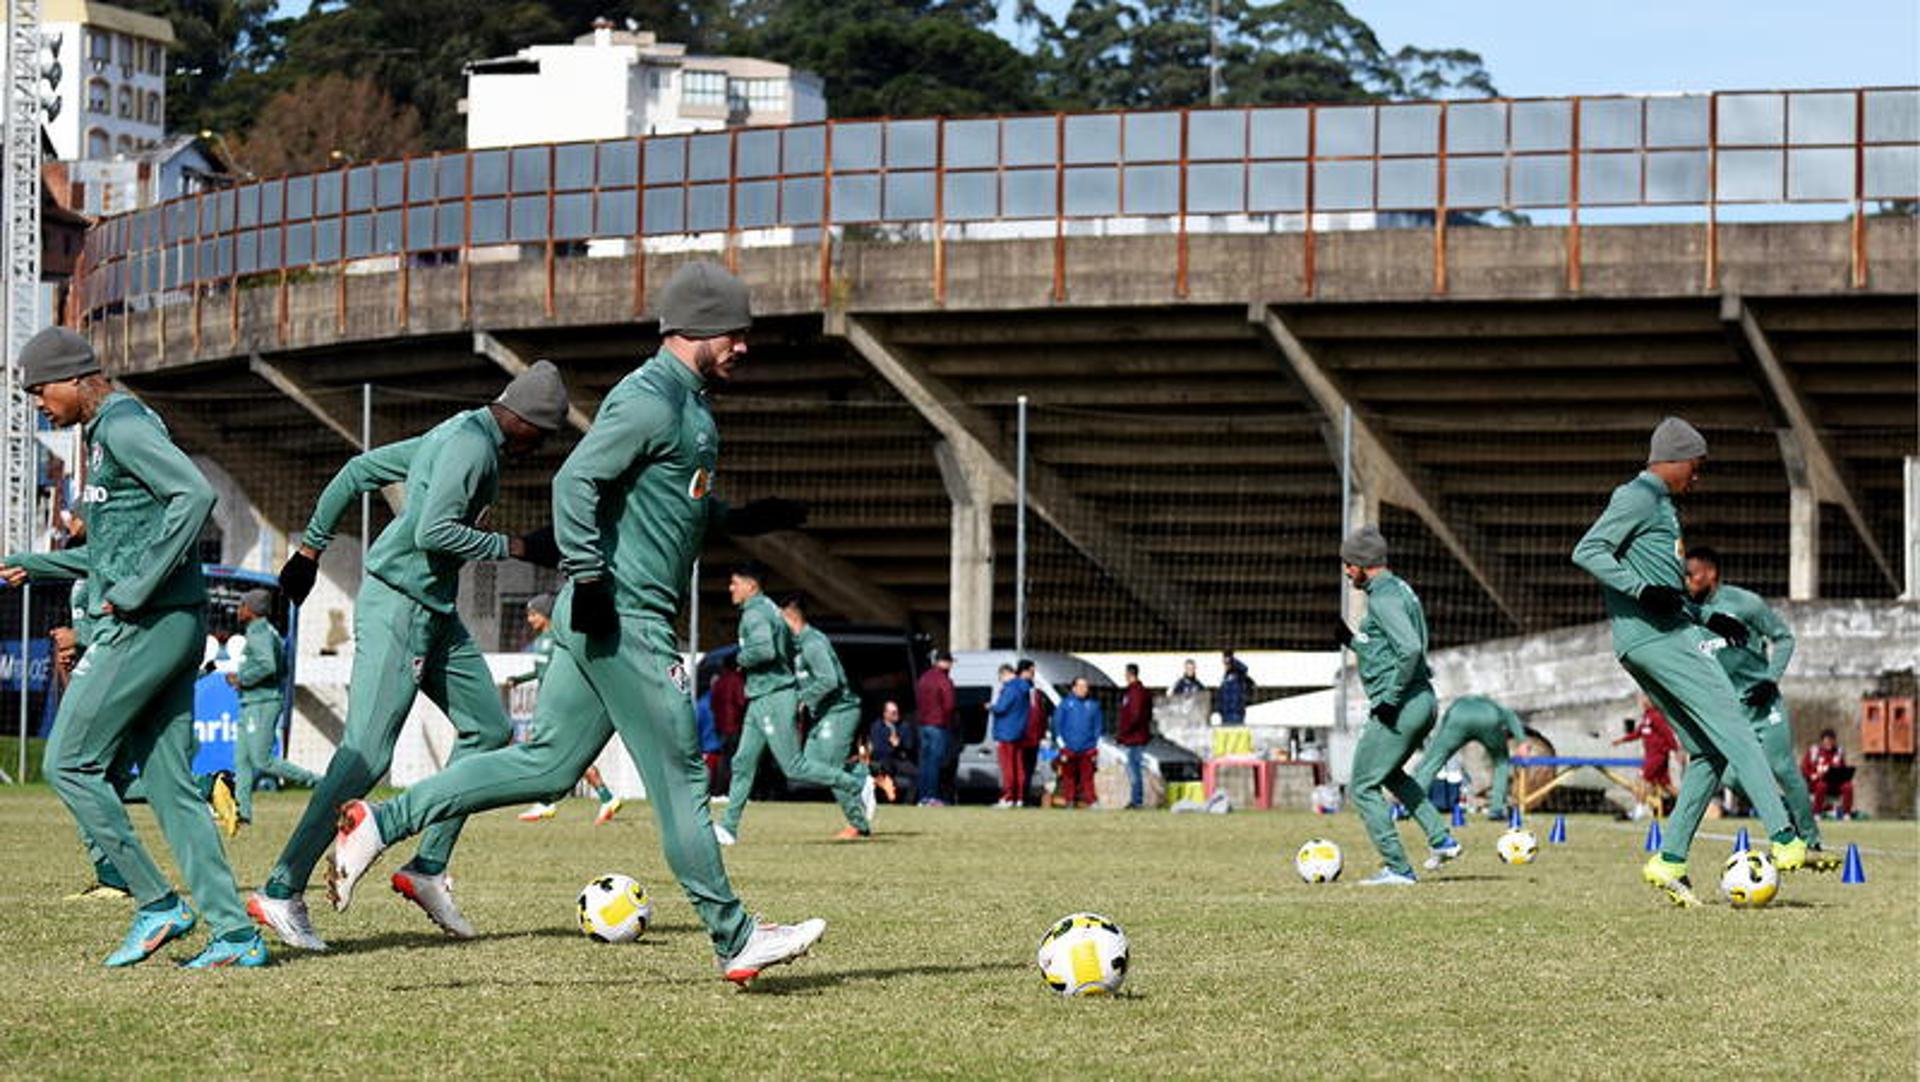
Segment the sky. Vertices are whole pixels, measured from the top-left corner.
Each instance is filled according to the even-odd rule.
[[[1347,8],[1370,25],[1390,52],[1409,44],[1427,48],[1460,47],[1480,53],[1499,91],[1510,96],[1905,85],[1920,83],[1920,4],[1912,0],[1861,0],[1820,3],[1796,0],[1347,0]],[[1002,0],[1002,33],[1018,42],[1022,36],[1012,21],[1013,0]],[[1057,15],[1071,5],[1069,0],[1039,0],[1042,7]]]

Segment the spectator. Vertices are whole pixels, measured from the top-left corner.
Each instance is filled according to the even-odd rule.
[[[1061,703],[1054,719],[1054,729],[1060,745],[1060,752],[1056,766],[1060,779],[1060,791],[1063,805],[1069,807],[1090,806],[1096,802],[1095,771],[1099,740],[1104,730],[1104,720],[1099,703],[1090,698],[1090,686],[1086,678],[1078,678],[1072,683],[1070,696]]]
[[[1138,665],[1130,663],[1125,667],[1127,682],[1120,701],[1117,738],[1126,751],[1130,790],[1128,810],[1144,807],[1144,749],[1152,738],[1152,696],[1140,681]]]
[[[715,731],[721,742],[720,764],[712,779],[713,785],[711,792],[715,799],[725,802],[731,782],[731,759],[738,749],[746,710],[745,678],[734,655],[730,653],[723,659],[721,672],[714,677],[709,690],[709,701]]]
[[[1223,674],[1215,705],[1224,725],[1243,725],[1253,686],[1253,682],[1245,665],[1237,660],[1232,649],[1222,652]]]
[[[915,785],[913,778],[917,763],[918,743],[915,727],[903,722],[898,704],[890,700],[884,703],[881,714],[871,725],[869,734],[870,768],[878,789],[891,804],[910,801]],[[903,785],[906,789],[906,796],[901,795]]]
[[[1808,747],[1801,768],[1809,786],[1814,812],[1817,816],[1825,811],[1829,797],[1839,801],[1837,818],[1847,819],[1853,817],[1854,782],[1854,767],[1847,763],[1843,749],[1838,745],[1835,730],[1824,729],[1817,744]]]
[[[1030,684],[1026,733],[1021,743],[1022,777],[1024,784],[1021,795],[1021,803],[1025,804],[1028,794],[1037,778],[1041,781],[1041,803],[1045,804],[1045,785],[1037,770],[1041,747],[1046,741],[1052,710],[1051,704],[1043,692],[1039,690],[1034,661],[1025,660],[1016,673]]]
[[[996,808],[1013,808],[1023,805],[1027,787],[1023,751],[1031,709],[1032,683],[1017,674],[1021,671],[1032,671],[1033,662],[1022,660],[1019,669],[1002,664],[997,673],[999,685],[995,698],[989,706],[991,735],[996,742],[1002,785]]]
[[[919,747],[917,795],[921,805],[943,806],[946,789],[947,765],[954,752],[954,736],[957,720],[957,702],[950,674],[953,664],[952,653],[942,650],[935,654],[934,666],[921,675],[916,685],[916,699]]]
[[[1643,744],[1642,781],[1637,797],[1639,801],[1632,818],[1643,818],[1650,810],[1657,815],[1660,806],[1674,795],[1676,790],[1669,772],[1669,760],[1678,747],[1678,741],[1668,721],[1645,695],[1638,698],[1642,711],[1637,725],[1629,718],[1629,732],[1612,742],[1616,746],[1637,740]]]
[[[1186,659],[1182,677],[1173,684],[1169,691],[1170,695],[1176,697],[1190,697],[1205,694],[1205,688],[1197,676],[1197,663],[1192,659]]]

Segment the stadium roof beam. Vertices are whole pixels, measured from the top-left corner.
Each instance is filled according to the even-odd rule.
[[[1897,595],[1904,584],[1875,533],[1858,496],[1859,491],[1843,458],[1835,451],[1792,374],[1781,361],[1768,336],[1745,301],[1735,293],[1722,295],[1719,314],[1734,350],[1756,370],[1758,384],[1778,422],[1790,429],[1815,497],[1839,505],[1888,584]]]
[[[1048,466],[1035,462],[1028,464],[1028,498],[1034,512],[1154,616],[1194,642],[1221,641],[1217,622],[1207,614],[1196,612],[1169,583],[1169,576],[1153,557],[1113,524],[1090,502],[1078,495],[1061,475]],[[926,366],[902,353],[873,329],[864,318],[830,309],[825,318],[828,337],[841,337],[963,455],[974,455],[994,472],[994,487],[1007,492],[1016,491],[1014,452],[994,421],[981,408],[967,403],[958,390],[928,372]]]
[[[1293,373],[1333,426],[1351,409],[1357,460],[1374,475],[1371,479],[1381,499],[1410,509],[1420,518],[1509,620],[1521,631],[1532,631],[1535,623],[1523,616],[1519,591],[1497,585],[1492,574],[1493,549],[1469,522],[1455,520],[1431,477],[1403,451],[1370,410],[1356,402],[1337,376],[1321,364],[1271,305],[1256,303],[1249,311],[1250,321],[1262,327],[1288,362]]]
[[[268,361],[256,352],[249,355],[249,370],[274,388],[327,428],[339,435],[358,453],[368,449],[360,431],[315,397],[311,390],[287,371]],[[390,510],[397,514],[403,509],[405,482],[396,482],[382,487],[381,493]]]
[[[861,569],[831,552],[819,539],[800,531],[779,531],[758,537],[730,537],[731,542],[756,559],[775,569],[801,590],[851,620],[910,627],[913,623],[911,607],[901,598],[872,581]],[[527,370],[531,365],[515,351],[489,332],[477,331],[473,337],[474,353],[487,357],[512,377]],[[575,403],[580,400],[577,388],[570,390],[568,422],[578,432],[585,434],[592,425],[588,412]]]

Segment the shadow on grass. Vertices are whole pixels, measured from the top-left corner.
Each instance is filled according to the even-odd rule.
[[[1014,962],[1001,961],[966,964],[918,964],[825,971],[772,971],[756,980],[751,989],[753,995],[769,995],[815,994],[822,990],[853,982],[872,980],[880,981],[923,976],[952,976],[979,973],[1025,970],[1027,966]]]

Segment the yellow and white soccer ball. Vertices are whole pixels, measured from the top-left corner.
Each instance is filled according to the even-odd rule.
[[[1727,860],[1721,880],[1721,891],[1734,908],[1759,908],[1770,904],[1777,895],[1779,887],[1778,871],[1770,856],[1763,852],[1742,849],[1734,852]]]
[[[1037,963],[1049,987],[1064,996],[1111,995],[1119,990],[1127,974],[1130,952],[1129,940],[1118,925],[1107,917],[1092,912],[1079,912],[1060,919],[1048,930],[1038,946]]]
[[[1304,842],[1295,854],[1294,863],[1296,871],[1305,882],[1312,883],[1327,883],[1338,879],[1343,867],[1343,855],[1338,845],[1330,840],[1315,838]]]
[[[1508,864],[1523,865],[1533,863],[1538,853],[1538,842],[1534,834],[1529,831],[1515,828],[1503,833],[1496,842],[1496,851],[1501,861]]]
[[[589,882],[578,895],[578,918],[581,929],[589,938],[606,943],[621,943],[635,941],[643,935],[651,920],[652,907],[645,888],[630,876],[609,873]]]

